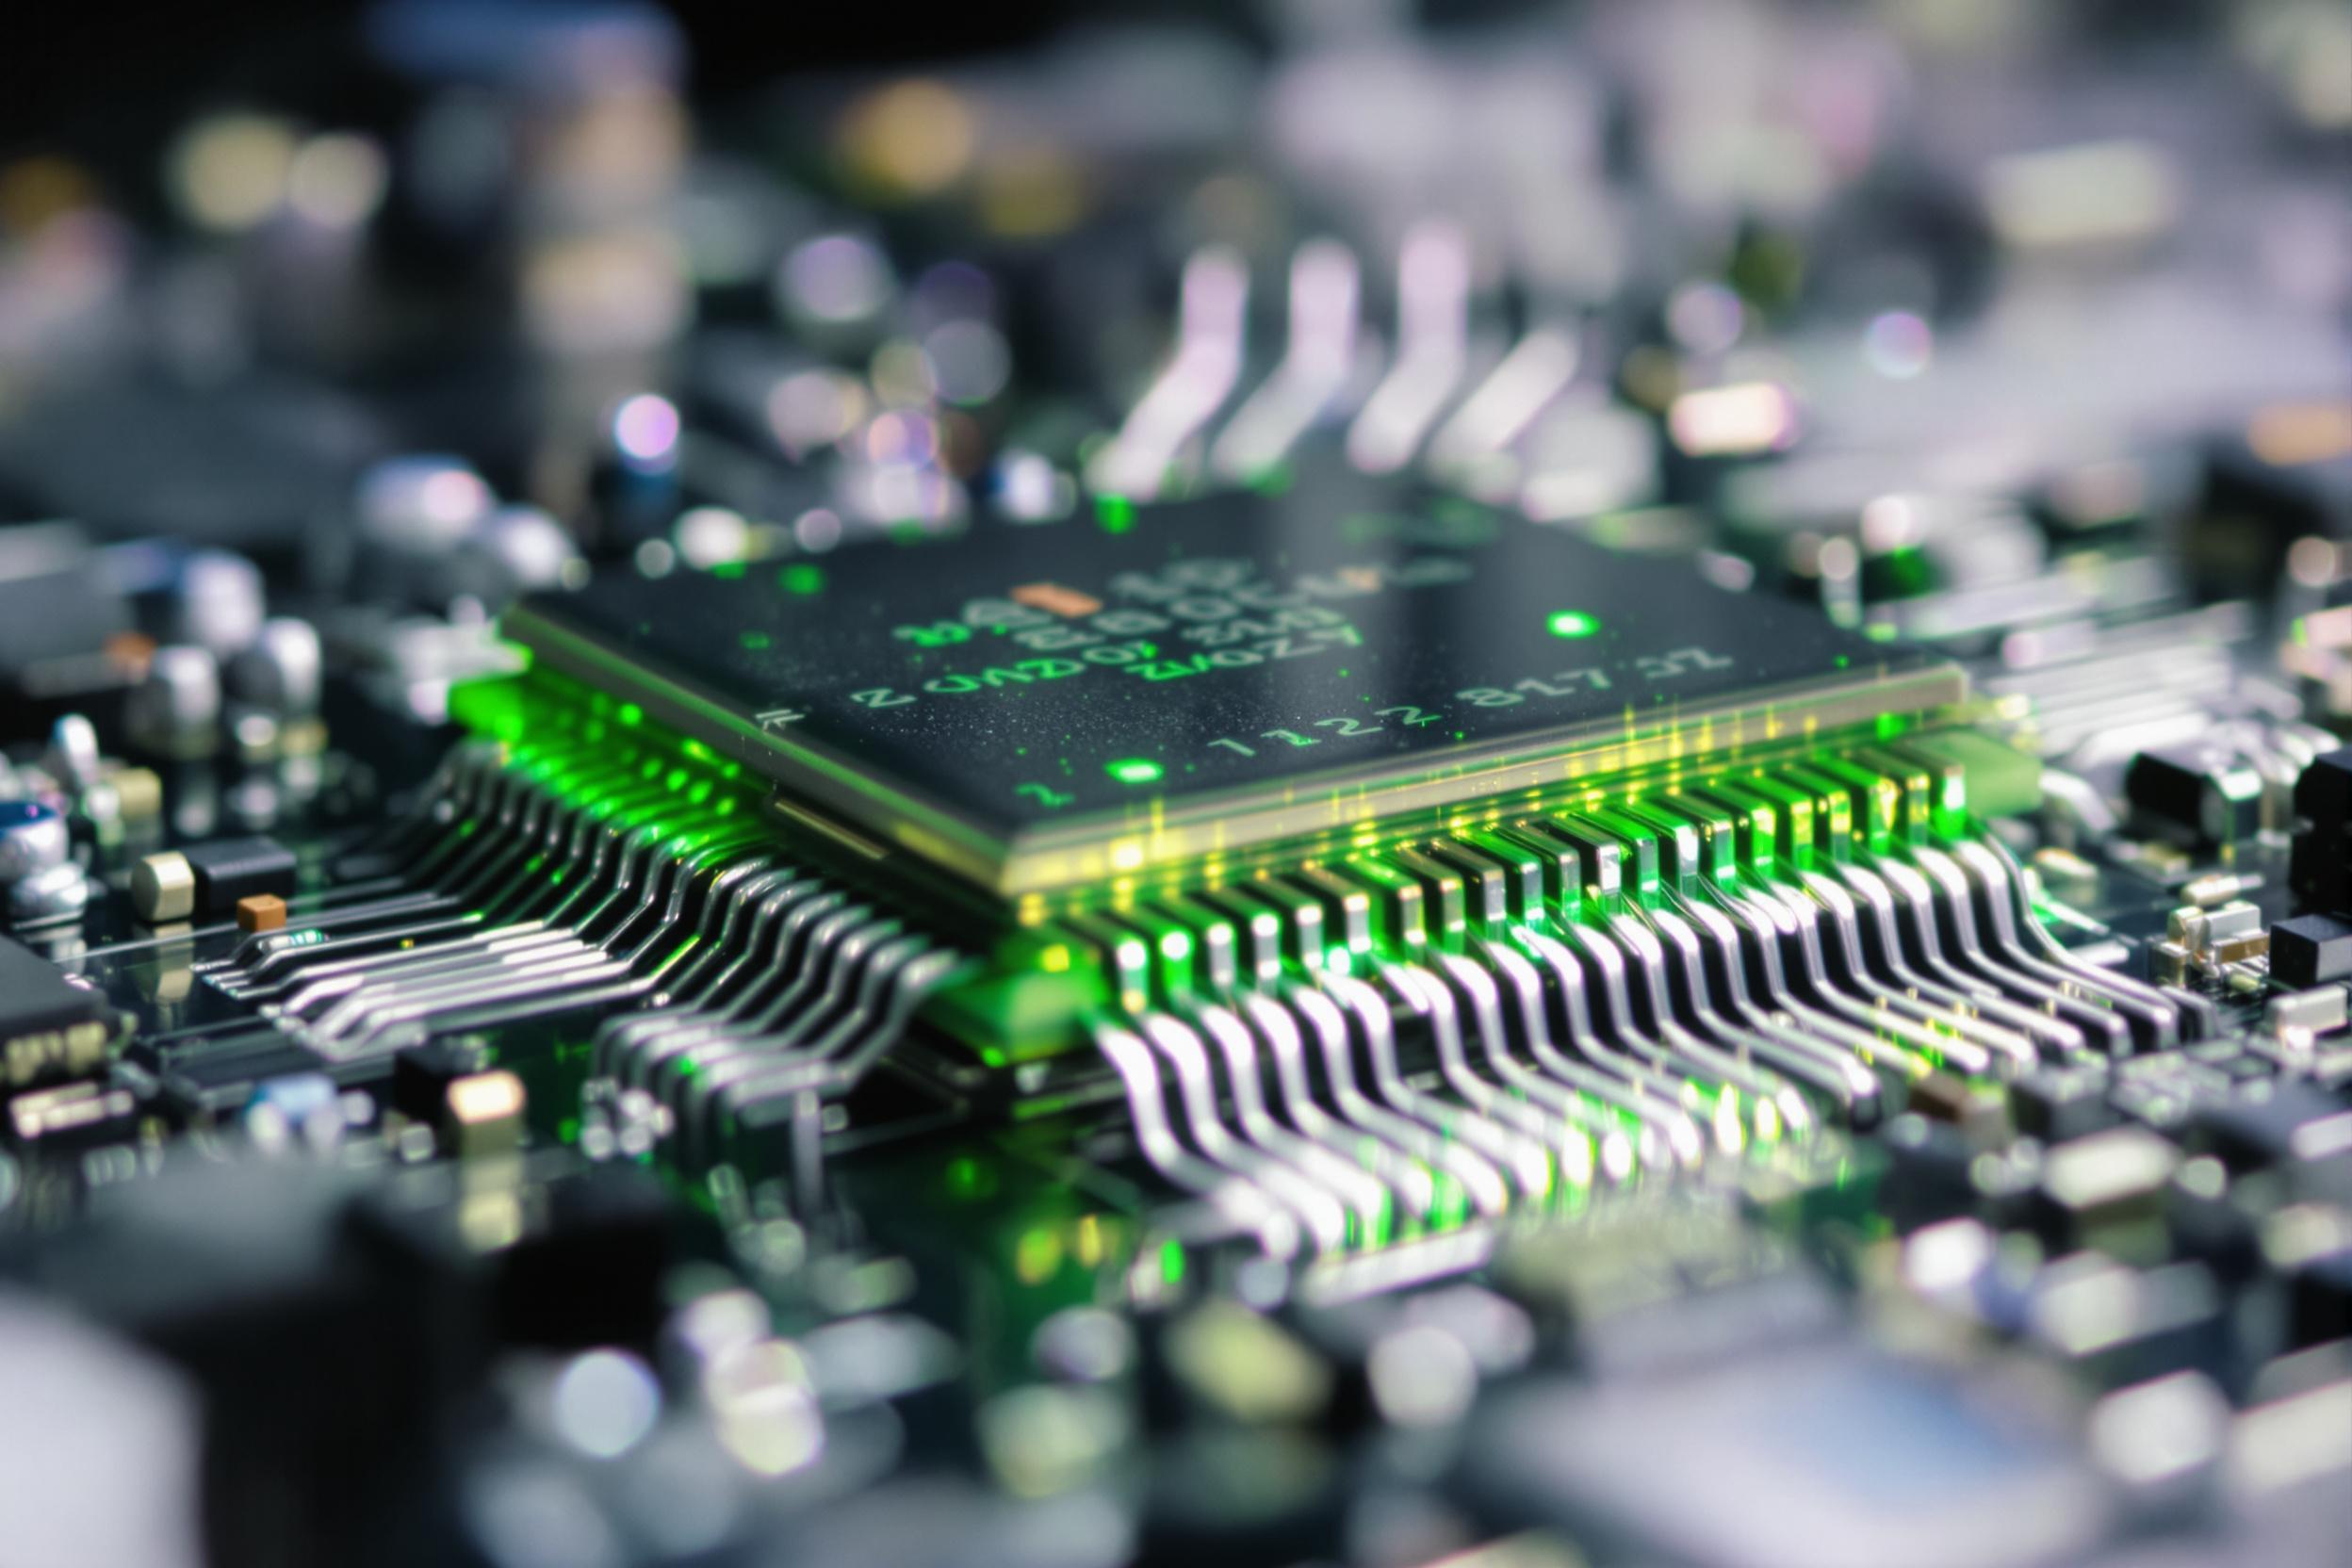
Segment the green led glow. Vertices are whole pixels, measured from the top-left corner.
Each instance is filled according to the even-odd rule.
[[[1135,525],[1135,509],[1133,501],[1123,497],[1104,495],[1096,498],[1096,512],[1098,523],[1105,532],[1116,534],[1127,531]]]
[[[969,1155],[958,1155],[949,1163],[945,1175],[950,1192],[958,1199],[972,1200],[987,1197],[995,1190],[997,1184],[994,1170],[988,1165]]]
[[[1585,612],[1575,610],[1562,610],[1555,612],[1549,616],[1546,623],[1547,630],[1556,637],[1572,640],[1587,638],[1597,634],[1603,628],[1598,618]]]
[[[1190,936],[1182,930],[1171,930],[1162,935],[1159,941],[1159,947],[1164,957],[1172,962],[1183,962],[1191,956],[1193,945]]]
[[[778,583],[786,592],[800,596],[812,596],[822,592],[825,585],[825,575],[821,567],[806,563],[798,563],[787,566],[779,573]]]
[[[1470,1210],[1467,1192],[1451,1173],[1441,1172],[1437,1174],[1432,1202],[1427,1217],[1429,1227],[1439,1232],[1456,1229],[1468,1221]]]
[[[1160,764],[1148,759],[1122,759],[1105,764],[1105,773],[1116,781],[1131,786],[1147,784],[1158,781],[1164,776],[1164,770]]]

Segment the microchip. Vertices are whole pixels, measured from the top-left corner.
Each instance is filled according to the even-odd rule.
[[[1297,493],[1104,511],[1098,522],[987,530],[946,542],[651,580],[615,577],[514,611],[506,629],[543,662],[743,760],[807,811],[1012,897],[1447,808],[1939,709],[1966,694],[1955,666],[1846,633],[1802,608],[1715,589],[1681,564],[1619,555],[1555,530],[1451,501],[1380,512],[1318,508]]]
[[[103,999],[95,993],[71,984],[58,969],[21,943],[0,935],[0,1084],[12,1088],[88,1072],[104,1062],[108,1034]]]

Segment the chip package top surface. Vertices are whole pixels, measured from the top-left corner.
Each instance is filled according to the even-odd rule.
[[[1871,644],[1798,608],[1715,589],[1684,565],[1616,554],[1565,533],[1452,501],[1392,512],[1319,510],[1295,495],[1219,499],[1104,514],[1099,523],[990,531],[942,543],[653,580],[605,578],[581,594],[528,602],[506,625],[544,662],[726,749],[828,819],[935,862],[1003,896],[1054,888],[1362,823],[1947,705],[1965,694],[1958,670],[1922,654]]]

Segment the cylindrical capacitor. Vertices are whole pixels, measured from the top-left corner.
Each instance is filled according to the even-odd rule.
[[[358,482],[355,517],[361,536],[370,544],[403,551],[430,551],[455,547],[490,510],[495,500],[488,486],[464,459],[433,452],[390,458],[370,467]]]
[[[79,915],[89,903],[90,880],[81,866],[68,861],[51,866],[8,886],[7,903],[10,922],[20,926]]]
[[[352,588],[369,600],[445,606],[449,596],[446,582],[450,558],[465,547],[489,515],[495,498],[487,483],[459,457],[420,452],[385,460],[369,468],[359,481],[354,500],[356,553],[351,564]]]
[[[230,671],[233,693],[240,700],[286,720],[311,716],[318,710],[321,678],[321,652],[318,631],[308,621],[296,617],[274,617],[264,623],[253,642],[234,662]]]
[[[0,802],[0,886],[9,886],[65,862],[70,853],[70,833],[64,817],[52,807],[27,799]]]
[[[176,851],[164,851],[143,857],[132,866],[130,890],[135,912],[143,923],[157,923],[186,920],[195,909],[195,884],[193,872],[185,856]]]
[[[221,710],[220,669],[212,654],[199,645],[174,645],[155,649],[146,675],[130,694],[125,712],[132,738],[142,749],[165,757],[182,759],[204,756],[217,747]]]
[[[569,534],[552,514],[538,507],[518,505],[501,508],[488,519],[481,532],[481,545],[510,584],[510,595],[562,587],[579,569],[579,553]]]
[[[95,727],[88,717],[77,712],[61,715],[54,724],[43,765],[62,790],[77,792],[97,782],[102,774],[103,759]]]
[[[250,560],[227,551],[207,549],[191,552],[180,564],[171,608],[170,636],[176,642],[196,645],[223,659],[249,645],[259,632],[265,612],[265,591],[259,568]]]

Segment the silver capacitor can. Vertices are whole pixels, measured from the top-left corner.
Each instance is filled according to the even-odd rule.
[[[0,887],[10,887],[64,863],[70,855],[70,833],[64,816],[50,806],[32,800],[0,801]]]

